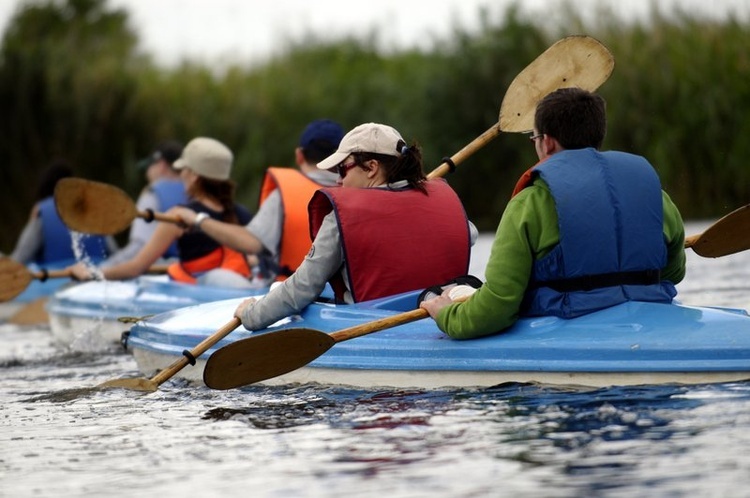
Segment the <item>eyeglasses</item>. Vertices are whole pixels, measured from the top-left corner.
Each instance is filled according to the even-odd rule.
[[[359,165],[356,161],[347,164],[341,163],[336,166],[336,170],[340,177],[343,179],[345,178],[349,170]]]
[[[538,139],[544,137],[545,134],[544,133],[540,133],[540,134],[530,136],[529,139],[530,141],[534,142]]]

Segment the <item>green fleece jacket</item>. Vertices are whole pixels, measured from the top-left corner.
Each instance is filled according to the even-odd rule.
[[[486,283],[466,302],[452,304],[441,310],[436,319],[437,326],[453,339],[468,339],[498,333],[510,326],[518,319],[520,306],[532,272],[534,262],[549,253],[559,241],[558,219],[553,197],[546,183],[537,177],[531,186],[524,189],[509,201],[498,227],[485,272]],[[662,191],[664,216],[663,227],[668,253],[667,266],[662,269],[662,278],[676,284],[684,278],[686,261],[684,246],[684,226],[680,213],[667,194]]]

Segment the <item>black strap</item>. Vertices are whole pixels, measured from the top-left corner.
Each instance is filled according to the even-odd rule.
[[[661,280],[660,270],[642,270],[644,271],[618,272],[590,275],[579,277],[548,281],[538,281],[531,283],[530,289],[535,289],[547,287],[559,292],[589,291],[595,289],[623,285],[649,285],[658,284]]]

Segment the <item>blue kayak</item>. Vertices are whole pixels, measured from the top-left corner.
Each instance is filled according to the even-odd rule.
[[[305,367],[267,381],[271,384],[306,383],[338,384],[365,387],[439,388],[492,386],[506,382],[533,382],[570,385],[600,386],[664,383],[696,383],[744,380],[750,378],[750,318],[745,310],[637,302],[629,302],[574,319],[550,317],[525,318],[503,333],[478,339],[459,341],[445,336],[430,318],[420,320],[338,343]],[[168,366],[232,319],[233,313],[240,300],[231,299],[173,310],[136,323],[127,334],[126,346],[133,354],[143,375],[151,375]],[[206,359],[216,349],[237,340],[286,328],[306,327],[328,333],[395,315],[416,308],[417,291],[353,305],[311,304],[299,315],[287,318],[262,331],[251,332],[240,327],[199,358],[195,366],[187,366],[176,375],[200,382]]]
[[[136,279],[123,281],[90,281],[58,290],[49,299],[46,308],[49,315],[51,331],[58,342],[68,345],[85,335],[85,339],[93,347],[97,349],[118,343],[122,332],[128,328],[127,321],[135,321],[140,318],[206,302],[266,294],[268,287],[253,290],[192,285],[170,280],[168,276],[143,276]]]

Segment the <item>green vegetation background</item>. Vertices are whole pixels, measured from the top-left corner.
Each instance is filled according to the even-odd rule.
[[[238,185],[238,200],[255,209],[262,172],[268,165],[292,165],[297,138],[307,122],[324,116],[338,120],[348,129],[367,121],[389,123],[423,146],[428,172],[497,122],[503,94],[515,75],[556,40],[571,34],[588,34],[602,41],[616,57],[615,72],[599,91],[608,100],[609,126],[604,149],[620,149],[645,155],[659,171],[664,186],[687,219],[718,217],[750,201],[750,170],[745,163],[750,156],[750,36],[748,22],[733,18],[723,22],[709,21],[681,12],[652,16],[648,23],[627,23],[608,12],[600,12],[595,25],[587,25],[572,7],[553,19],[527,20],[514,5],[502,13],[484,13],[481,30],[470,33],[458,28],[428,51],[383,52],[377,31],[357,39],[320,40],[309,38],[286,41],[281,55],[251,67],[234,66],[220,71],[190,62],[175,68],[158,67],[148,54],[140,53],[126,12],[109,7],[104,0],[26,3],[9,24],[0,47],[0,208],[3,215],[0,250],[9,253],[29,213],[39,175],[54,157],[67,158],[75,167],[77,175],[118,185],[136,197],[145,180],[134,164],[163,139],[177,138],[185,142],[196,135],[213,136],[229,145],[237,157],[233,177]],[[537,159],[525,135],[503,134],[469,159],[448,179],[463,201],[470,217],[482,231],[494,231],[517,177]]]

